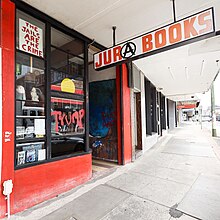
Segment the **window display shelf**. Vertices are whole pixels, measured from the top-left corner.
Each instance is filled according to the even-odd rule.
[[[28,138],[24,139],[20,138],[17,138],[16,140],[18,146],[18,144],[29,143],[29,141],[31,145],[31,141],[33,143],[37,142],[41,142],[46,140],[46,138]]]
[[[45,116],[30,116],[20,115],[22,116],[17,115],[16,118],[27,118],[34,119],[32,118],[37,119],[45,119]]]

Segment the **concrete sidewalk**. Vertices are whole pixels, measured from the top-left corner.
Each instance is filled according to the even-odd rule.
[[[185,124],[172,131],[156,145],[135,162],[122,167],[117,168],[111,173],[106,174],[106,176],[94,179],[84,185],[25,211],[15,215],[11,219],[24,219],[33,220],[37,219],[50,220],[65,220],[69,219],[86,220],[93,220],[97,219],[106,220],[116,219],[125,220],[135,220],[139,219],[148,220],[172,220],[176,219],[185,220],[201,219],[206,220],[220,220],[220,171],[219,148],[207,133],[201,130],[199,126],[192,124]]]

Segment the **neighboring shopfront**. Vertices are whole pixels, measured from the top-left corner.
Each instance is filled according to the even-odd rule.
[[[9,0],[1,0],[2,10],[1,30],[2,68],[2,146],[0,150],[1,161],[0,166],[1,192],[4,190],[3,183],[7,180],[12,180],[13,186],[11,197],[11,212],[15,213],[70,189],[89,180],[92,175],[92,156],[107,159],[122,164],[131,162],[131,138],[122,138],[130,132],[130,101],[130,90],[127,85],[127,71],[125,66],[114,69],[115,78],[98,82],[94,82],[89,85],[88,74],[89,65],[88,58],[88,45],[93,41],[68,28],[44,14],[18,1],[14,3]],[[97,128],[91,129],[95,140],[89,141],[89,88],[91,92],[91,109],[90,116],[93,121],[102,120],[101,128],[97,134]],[[5,196],[1,193],[0,198],[0,217],[6,216],[7,210]],[[102,148],[97,151],[96,144],[102,141]],[[103,135],[102,140],[97,140],[100,134]],[[93,113],[100,111],[100,115],[95,114],[95,119]],[[126,109],[126,114],[120,109]],[[99,110],[102,105],[106,108]],[[96,47],[103,48],[96,43]],[[96,96],[100,102],[96,102]],[[101,151],[103,156],[99,156]]]
[[[150,80],[148,80],[144,73],[134,64],[132,64],[131,82],[130,83],[132,88],[131,91],[131,111],[132,133],[132,159],[134,160],[140,156],[146,151],[156,144],[159,138],[167,134],[168,130],[174,128],[176,124],[176,109],[175,102],[169,99],[163,95],[160,88],[156,88]]]

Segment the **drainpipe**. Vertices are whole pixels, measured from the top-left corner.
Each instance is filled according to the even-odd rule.
[[[9,219],[10,217],[11,210],[10,205],[10,194],[12,193],[13,185],[12,180],[6,180],[8,181],[4,181],[3,186],[3,195],[7,196],[6,197],[5,199],[7,200],[7,212],[6,214]]]

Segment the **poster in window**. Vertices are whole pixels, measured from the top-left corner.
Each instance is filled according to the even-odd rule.
[[[25,151],[22,151],[18,152],[17,166],[18,165],[26,164],[25,163]]]
[[[33,162],[37,161],[36,160],[36,150],[34,149],[29,149],[31,150],[27,150],[26,162],[28,163]]]
[[[17,126],[16,129],[16,138],[24,139],[25,129],[25,127],[23,126]]]
[[[46,149],[39,149],[38,152],[38,161],[41,161],[46,159]]]
[[[45,134],[45,119],[35,119],[34,122],[34,127],[35,135],[38,137],[44,136]]]
[[[19,50],[32,54],[39,57],[43,58],[43,30],[35,25],[34,25],[31,23],[20,18],[19,19]]]
[[[23,151],[26,151],[26,162],[29,163],[33,162],[38,161],[38,150],[42,149],[43,145],[43,144],[39,142],[40,143],[28,144],[23,146]]]

